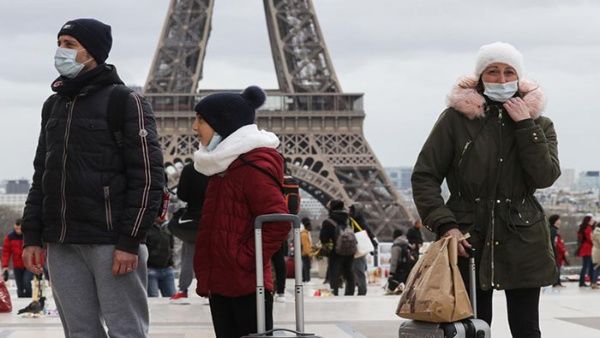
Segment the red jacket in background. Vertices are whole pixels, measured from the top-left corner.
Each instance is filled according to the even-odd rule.
[[[555,243],[554,243],[556,250],[556,261],[558,266],[562,266],[566,264],[567,263],[566,254],[566,247],[564,241],[559,234],[557,234],[555,239]]]
[[[12,255],[13,268],[21,269],[25,268],[22,258],[23,246],[23,235],[18,235],[13,231],[6,236],[4,242],[2,250],[2,268],[6,268],[9,267],[9,262]]]
[[[215,294],[230,297],[238,297],[256,293],[254,221],[258,215],[277,213],[289,213],[281,189],[271,177],[236,158],[224,173],[211,176],[206,192],[201,219],[201,226],[197,235],[194,262],[194,268],[197,281],[196,293],[201,296]],[[262,230],[264,275],[265,286],[268,291],[274,291],[271,271],[271,257],[281,246],[282,241],[287,237],[291,227],[289,223],[266,223]],[[265,169],[283,182],[283,159],[274,148],[257,148],[243,155],[245,160]]]
[[[579,242],[580,241],[581,245],[577,255],[580,257],[591,256],[592,254],[592,250],[593,244],[591,236],[592,232],[592,227],[588,225],[585,229],[583,239],[580,232],[577,233]]]

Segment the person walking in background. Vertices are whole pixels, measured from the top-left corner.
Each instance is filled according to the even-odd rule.
[[[312,255],[312,240],[311,235],[312,227],[310,218],[306,217],[301,219],[303,227],[300,233],[301,237],[302,264],[302,282],[310,282],[310,275]]]
[[[272,259],[272,263],[275,274],[275,278],[276,292],[274,299],[274,301],[281,303],[285,303],[285,289],[287,273],[286,261],[286,257],[288,254],[289,249],[288,247],[289,245],[287,239],[282,242],[282,243],[279,249],[273,254]]]
[[[360,203],[354,203],[349,208],[349,215],[351,224],[355,233],[365,229],[372,243],[375,251],[376,250],[378,243],[367,222],[364,216],[363,207]],[[355,277],[355,282],[357,289],[357,295],[361,296],[367,294],[367,282],[366,273],[368,269],[367,262],[367,255],[362,255],[364,256],[354,258],[353,265],[353,270]]]
[[[148,249],[148,297],[172,297],[175,293],[175,275],[173,272],[173,248],[174,244],[173,237],[167,230],[167,223],[158,216],[148,231],[146,237],[146,245]]]
[[[173,253],[174,241],[173,237],[166,228],[167,222],[164,222],[158,217],[152,227],[148,230],[146,242],[149,254],[147,263],[148,269],[148,285],[147,289],[148,297],[159,297],[159,291],[162,297],[172,297],[175,293],[175,286],[173,266]]]
[[[589,214],[583,217],[583,219],[579,226],[579,229],[577,233],[578,245],[577,256],[582,258],[582,266],[579,281],[579,287],[586,287],[590,286],[585,283],[586,276],[589,276],[590,281],[592,280],[594,273],[592,261],[592,250],[593,244],[591,235],[592,235],[593,216]]]
[[[333,249],[330,256],[329,264],[331,268],[329,278],[330,285],[333,295],[337,296],[340,285],[342,275],[345,283],[345,291],[344,295],[349,296],[353,295],[355,287],[355,279],[353,269],[354,253],[350,254],[342,253],[338,252],[338,238],[345,229],[350,226],[348,213],[344,209],[344,202],[340,200],[332,200],[328,203],[329,217],[323,221],[321,233],[321,243],[333,243]]]
[[[550,237],[554,254],[556,260],[557,274],[558,274],[556,282],[553,285],[553,287],[563,287],[560,277],[561,272],[561,268],[564,264],[568,264],[568,253],[564,241],[559,233],[560,223],[561,225],[560,215],[554,214],[548,218],[550,227]]]
[[[420,249],[422,246],[424,241],[423,240],[421,230],[422,226],[422,222],[419,218],[407,232],[406,237],[414,253],[418,258]]]
[[[200,173],[194,169],[194,163],[192,162],[185,165],[182,170],[177,187],[177,198],[187,203],[186,207],[178,213],[173,215],[173,219],[169,222],[181,231],[180,239],[182,240],[180,267],[180,272],[178,284],[178,291],[169,299],[173,303],[183,304],[188,297],[188,290],[194,278],[193,264],[194,258],[195,242],[198,230],[201,225],[200,221],[205,194],[209,179],[207,176]]]
[[[458,240],[459,266],[464,280],[469,281],[468,250],[474,247],[478,274],[477,285],[477,311],[479,318],[492,324],[493,290],[505,290],[509,326],[513,337],[541,338],[539,323],[540,288],[555,283],[557,274],[544,211],[534,195],[535,190],[551,186],[560,175],[557,135],[553,123],[548,117],[542,116],[545,100],[540,86],[526,79],[522,54],[509,43],[495,42],[481,47],[477,55],[473,74],[460,79],[447,98],[448,106],[438,118],[419,155],[411,177],[414,201],[425,226],[439,237],[452,236]],[[450,197],[446,202],[441,193],[441,186],[445,179],[450,191]],[[467,239],[463,238],[467,232],[471,236]]]
[[[327,259],[327,265],[326,272],[323,284],[327,284],[330,283],[331,275],[331,271],[333,266],[332,261],[332,257],[335,245],[334,240],[335,238],[336,226],[334,222],[327,222],[323,221],[321,227],[319,234],[319,239],[321,246],[319,253]],[[329,202],[326,207],[328,210]]]
[[[112,44],[111,27],[95,19],[78,19],[65,22],[58,33],[54,65],[60,76],[50,85],[55,94],[47,99],[42,109],[42,123],[34,163],[33,181],[26,202],[23,219],[24,246],[23,257],[25,266],[35,274],[43,273],[44,258],[46,253],[54,297],[66,337],[106,337],[106,328],[113,337],[144,337],[148,335],[149,317],[146,288],[147,278],[147,249],[144,243],[146,232],[152,225],[162,203],[164,183],[163,157],[152,108],[146,100],[126,87],[118,75],[115,66],[106,63]]]
[[[401,229],[395,229],[393,232],[394,239],[391,250],[390,269],[390,274],[388,280],[388,292],[393,293],[397,291],[401,292],[409,274],[417,259],[411,246],[407,238]]]
[[[22,259],[23,247],[23,235],[21,227],[22,219],[17,219],[13,225],[13,230],[5,237],[2,249],[2,265],[4,280],[8,280],[9,270],[9,265],[12,259],[13,273],[17,287],[17,297],[22,298],[28,298],[32,297],[32,291],[31,282],[33,279],[33,273],[32,273],[26,269]]]
[[[593,275],[591,281],[591,287],[595,289],[599,288],[598,283],[598,279],[600,275],[600,223],[595,222],[593,231],[591,236],[593,245],[592,248],[592,253]]]
[[[284,173],[283,156],[276,150],[281,142],[275,134],[259,129],[255,123],[256,111],[267,100],[263,90],[255,86],[250,86],[241,93],[217,93],[206,96],[195,106],[196,118],[193,124],[193,129],[199,137],[200,147],[194,154],[194,166],[197,171],[209,177],[196,244],[194,267],[197,283],[196,291],[199,296],[209,297],[211,316],[217,338],[238,338],[257,331],[255,236],[254,220],[260,215],[278,213],[287,214],[289,210],[281,190]],[[267,331],[273,327],[273,283],[271,269],[271,259],[291,230],[289,222],[265,223],[262,229],[262,241],[264,264],[263,276],[265,284],[265,318]]]

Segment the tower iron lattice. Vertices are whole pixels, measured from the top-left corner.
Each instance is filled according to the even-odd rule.
[[[364,110],[362,93],[344,93],[337,77],[311,0],[263,0],[272,53],[279,86],[278,90],[267,90],[267,102],[257,113],[257,124],[262,128],[275,132],[281,140],[280,150],[286,158],[288,168],[304,190],[325,205],[331,199],[342,199],[348,204],[359,202],[363,205],[366,219],[377,236],[390,240],[394,228],[408,225],[412,218],[363,135]],[[195,102],[215,90],[197,89],[202,76],[203,64],[211,28],[214,0],[171,0],[168,12],[143,93],[153,104],[165,158],[168,163],[190,160],[199,143],[190,127],[195,117],[192,108]]]

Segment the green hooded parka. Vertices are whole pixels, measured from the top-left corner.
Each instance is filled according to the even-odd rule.
[[[487,99],[477,91],[477,78],[463,78],[448,97],[449,107],[443,112],[434,126],[419,155],[413,171],[412,182],[414,200],[425,225],[432,231],[442,236],[450,228],[458,228],[464,233],[470,233],[469,241],[476,250],[480,289],[484,290],[540,287],[554,283],[556,279],[556,271],[547,222],[542,208],[534,196],[536,189],[550,187],[560,174],[557,146],[557,137],[551,120],[540,115],[544,105],[544,98],[540,88],[529,81],[519,80],[519,93],[532,112],[532,118],[516,123],[512,120],[501,104]],[[442,199],[440,186],[445,178],[451,195],[447,203]]]

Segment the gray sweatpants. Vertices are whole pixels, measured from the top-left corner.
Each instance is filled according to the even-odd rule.
[[[193,263],[195,250],[195,243],[183,241],[182,245],[181,254],[181,266],[178,287],[179,291],[188,292],[188,289],[192,282],[194,277]]]
[[[149,316],[146,292],[147,276],[146,264],[148,256],[146,245],[140,245],[138,267],[136,271],[113,277],[112,272],[114,245],[77,245],[49,243],[47,249],[47,258],[53,294],[65,333],[65,338],[106,338],[107,334],[103,326],[103,321],[108,329],[108,336],[119,338],[135,338],[148,336]]]

